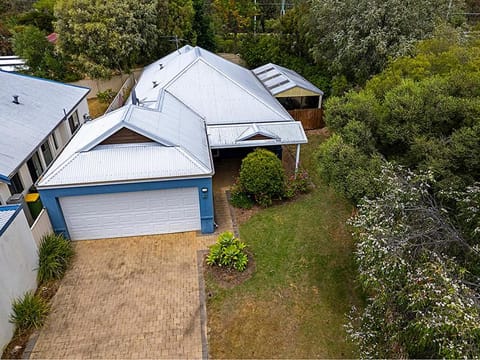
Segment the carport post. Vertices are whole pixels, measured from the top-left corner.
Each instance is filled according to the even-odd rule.
[[[296,177],[298,170],[300,154],[300,144],[297,144],[296,148],[296,152],[295,167],[295,177]]]

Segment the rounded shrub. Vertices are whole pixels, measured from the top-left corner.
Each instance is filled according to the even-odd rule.
[[[242,161],[239,179],[239,185],[244,189],[246,193],[252,196],[259,205],[266,206],[271,205],[273,199],[282,197],[284,193],[285,175],[281,160],[273,153],[265,149],[258,148],[246,156]]]
[[[42,239],[39,248],[39,265],[37,279],[39,284],[41,284],[53,280],[61,279],[67,269],[74,254],[74,250],[71,242],[61,235],[53,234],[54,233],[46,235]]]
[[[217,240],[216,244],[212,245],[206,260],[208,265],[222,267],[222,266],[234,269],[241,272],[246,269],[248,262],[248,257],[244,250],[247,246],[233,235],[231,232],[225,232],[220,234]]]
[[[15,299],[12,304],[12,312],[9,321],[15,325],[18,330],[22,331],[32,329],[37,329],[42,326],[49,311],[49,306],[43,299],[28,291],[23,298]]]

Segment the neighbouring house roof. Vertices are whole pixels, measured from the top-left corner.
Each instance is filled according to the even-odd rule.
[[[65,84],[57,82],[19,74],[0,71],[0,178],[4,179],[10,177],[18,168],[64,119],[66,114],[72,111],[87,94],[91,90],[87,88]],[[13,103],[13,95],[18,95],[19,104]]]
[[[6,206],[0,206],[0,236],[4,233],[10,224],[15,218],[18,213],[21,209],[21,205],[8,205]]]
[[[299,87],[313,92],[319,95],[323,95],[323,91],[319,89],[300,75],[294,71],[272,63],[268,63],[253,70],[253,72],[269,91],[274,96],[291,89],[295,87]]]
[[[200,117],[169,94],[163,94],[162,106],[160,111],[134,105],[128,105],[84,124],[59,156],[39,181],[37,187],[41,188],[137,181],[144,181],[173,178],[208,176],[213,175],[213,166],[204,122]],[[125,128],[144,137],[153,140],[148,142],[121,144],[101,144],[120,130]]]
[[[290,122],[262,123],[227,125],[219,125],[207,126],[210,145],[212,149],[239,147],[272,146],[277,145],[298,144],[307,143],[307,138],[300,122],[294,121]]]
[[[14,55],[12,56],[0,56],[0,70],[10,72],[29,69],[28,68],[26,64],[25,60],[20,58],[20,57]]]
[[[185,46],[161,59],[146,67],[135,88],[135,95],[141,105],[150,108],[160,108],[161,91],[164,90],[173,95],[204,118],[208,125],[249,123],[258,122],[270,122],[293,121],[292,117],[268,91],[251,71],[210,52],[198,47]]]

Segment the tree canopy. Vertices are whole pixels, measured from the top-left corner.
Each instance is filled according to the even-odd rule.
[[[108,76],[111,69],[122,70],[128,69],[137,63],[142,56],[150,56],[157,44],[157,10],[154,2],[146,1],[123,0],[112,2],[85,0],[59,0],[55,7],[55,13],[57,20],[54,27],[59,36],[59,46],[62,52],[70,56],[83,71],[95,77]]]
[[[461,18],[455,15],[462,6],[462,2],[455,0],[327,0],[320,1],[310,0],[310,33],[313,45],[312,49],[316,59],[329,62],[331,71],[335,74],[341,74],[352,80],[362,83],[372,75],[380,72],[386,65],[389,59],[407,55],[414,47],[416,41],[429,37],[433,32],[436,24],[440,21],[460,22]]]

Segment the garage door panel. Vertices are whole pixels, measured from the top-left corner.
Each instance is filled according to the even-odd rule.
[[[199,198],[197,188],[174,189],[147,191],[65,197],[59,199],[70,236],[74,240],[92,239],[166,233],[184,231],[198,230],[201,228],[200,221]]]

